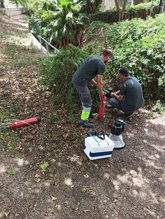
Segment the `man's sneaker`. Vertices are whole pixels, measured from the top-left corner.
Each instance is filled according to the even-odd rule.
[[[80,124],[85,127],[90,128],[94,128],[94,124],[89,122],[88,120],[80,120]]]
[[[96,118],[97,114],[95,113],[91,113],[90,112],[89,119],[93,119]]]

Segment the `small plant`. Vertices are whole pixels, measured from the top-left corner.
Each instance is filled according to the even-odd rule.
[[[58,113],[52,113],[50,116],[50,122],[53,123],[59,120],[59,115],[56,114]]]
[[[160,113],[164,112],[165,110],[165,104],[163,103],[159,100],[158,99],[153,109],[153,111]]]
[[[77,118],[75,114],[73,114],[69,116],[69,119],[70,123],[74,123],[73,124],[77,123]]]
[[[11,168],[7,169],[8,176],[9,175],[15,175],[16,174],[16,170],[14,168]]]
[[[1,123],[5,122],[8,118],[9,114],[5,112],[4,113],[0,113],[0,123]]]

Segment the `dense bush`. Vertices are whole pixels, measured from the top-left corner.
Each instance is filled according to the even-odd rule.
[[[142,3],[135,6],[127,6],[124,12],[123,16],[123,20],[137,18],[141,18],[146,19],[148,15],[153,16],[154,16],[159,13],[159,1],[156,1],[152,2]],[[118,21],[119,20],[119,16],[118,13],[115,8],[110,10],[109,10],[105,12],[102,12],[91,15],[91,20],[94,21],[100,21],[105,22],[111,24]]]
[[[138,19],[134,19],[130,21],[125,21],[111,25],[103,23],[97,22],[93,22],[90,27],[86,36],[84,48],[88,50],[92,53],[99,53],[102,47],[108,46],[113,48],[114,58],[112,62],[108,66],[106,77],[115,78],[119,68],[122,66],[128,67],[132,74],[139,78],[144,88],[145,98],[149,100],[154,99],[164,99],[165,79],[165,14],[160,14],[156,19],[150,18],[146,20]]]
[[[40,65],[41,79],[46,89],[53,91],[55,95],[55,103],[62,104],[66,104],[69,108],[71,110],[75,109],[75,104],[79,103],[77,93],[73,87],[72,80],[72,76],[75,71],[76,70],[79,63],[89,55],[88,52],[85,51],[81,49],[74,47],[73,47],[69,50],[61,50],[60,53],[55,54],[50,57],[49,59],[45,58],[41,61]]]

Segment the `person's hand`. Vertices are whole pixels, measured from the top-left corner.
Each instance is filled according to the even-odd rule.
[[[111,92],[110,96],[113,98],[115,94],[114,92]]]
[[[106,93],[102,91],[99,93],[100,99],[101,101],[102,98],[105,94]]]
[[[97,87],[97,83],[93,78],[91,81],[91,84],[95,86],[96,87]]]

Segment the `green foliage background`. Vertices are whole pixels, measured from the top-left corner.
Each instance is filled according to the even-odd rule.
[[[111,47],[113,50],[114,57],[111,63],[107,64],[107,69],[105,75],[105,79],[110,79],[110,84],[115,84],[118,71],[121,66],[125,66],[130,70],[131,74],[137,77],[140,81],[143,87],[146,100],[164,100],[165,80],[165,14],[161,14],[154,18],[149,17],[147,20],[138,19],[128,20],[110,25],[99,22],[92,22],[84,40],[84,46],[81,48],[73,47],[69,50],[61,50],[59,54],[54,55],[49,59],[43,59],[40,68],[43,82],[47,88],[55,92],[55,103],[64,103],[68,106],[70,110],[75,110],[77,105],[79,104],[79,99],[74,89],[71,81],[72,75],[76,69],[78,64],[90,54],[98,54],[98,56],[104,47]],[[96,94],[96,89],[91,89],[94,100],[93,102],[97,103],[98,94]]]
[[[113,50],[114,57],[112,62],[108,66],[106,74],[106,77],[113,79],[116,77],[118,70],[121,66],[126,66],[130,70],[131,74],[137,77],[143,85],[146,100],[160,99],[164,99],[165,79],[165,14],[161,14],[154,19],[150,17],[146,20],[138,19],[128,20],[110,25],[104,23],[98,22],[93,22],[90,26],[88,32],[86,36],[84,48],[92,53],[99,53],[105,47],[111,47]]]
[[[126,6],[125,10],[123,14],[123,18],[122,20],[137,18],[141,18],[145,19],[149,16],[154,16],[159,13],[159,0],[155,0],[153,1],[147,2],[136,5],[130,6]],[[100,21],[105,22],[111,24],[115,22],[119,21],[119,14],[117,10],[116,12],[116,8],[113,8],[109,10],[104,12],[99,12],[95,13],[90,16],[91,20],[96,21]]]

